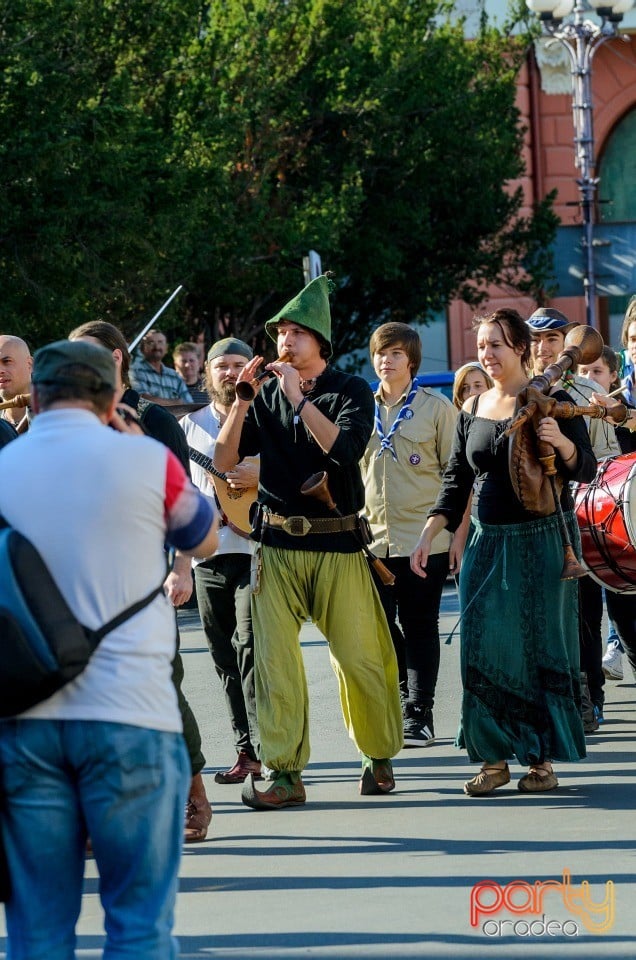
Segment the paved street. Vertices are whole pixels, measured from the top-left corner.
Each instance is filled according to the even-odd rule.
[[[231,762],[233,749],[221,691],[195,615],[186,611],[181,616],[187,693],[201,723],[208,765],[204,774],[215,812],[209,842],[185,848],[176,923],[183,958],[278,960],[402,957],[491,958],[496,947],[504,957],[632,958],[636,953],[634,905],[636,897],[636,825],[634,816],[636,688],[630,671],[624,683],[607,683],[606,722],[588,740],[590,757],[583,764],[558,766],[561,789],[541,797],[524,797],[515,790],[520,768],[512,768],[513,782],[489,798],[467,799],[461,788],[471,769],[453,743],[459,707],[458,638],[444,648],[435,717],[438,742],[427,749],[403,750],[395,764],[399,787],[390,797],[359,797],[357,787],[359,760],[343,729],[325,640],[310,623],[303,628],[302,640],[311,694],[312,758],[305,779],[309,803],[304,808],[260,813],[241,806],[240,787],[214,784],[213,773]],[[100,957],[101,919],[94,861],[88,863],[77,956]],[[441,629],[446,636],[458,619],[455,592],[447,589]],[[549,880],[559,883],[549,888],[505,885],[519,880],[531,885]],[[490,889],[470,892],[482,880],[497,881]],[[476,911],[483,906],[475,927],[470,921],[471,898]],[[5,956],[6,940],[0,936],[0,956]],[[603,930],[599,935],[588,931],[593,923]]]

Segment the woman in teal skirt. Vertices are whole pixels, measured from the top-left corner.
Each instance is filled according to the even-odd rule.
[[[521,792],[543,792],[559,786],[551,761],[574,761],[586,756],[580,708],[577,582],[560,580],[563,554],[558,516],[539,517],[526,511],[516,496],[509,474],[507,441],[498,442],[515,413],[517,395],[528,385],[531,332],[517,311],[505,309],[476,321],[478,359],[495,384],[490,390],[467,401],[460,412],[453,447],[440,494],[410,560],[413,571],[424,578],[431,543],[442,527],[457,530],[472,492],[471,520],[460,577],[460,600],[462,615],[461,667],[463,688],[462,711],[457,744],[467,749],[470,760],[482,762],[481,770],[463,786],[469,796],[485,795],[510,781],[508,761],[514,757],[529,770],[517,783]],[[574,544],[579,542],[568,481],[590,482],[596,474],[596,464],[583,418],[559,421],[545,416],[537,429],[537,437],[555,447],[557,469],[564,481],[561,503]],[[569,401],[567,393],[556,390],[555,399]]]

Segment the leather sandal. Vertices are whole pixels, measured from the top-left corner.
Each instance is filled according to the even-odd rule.
[[[531,766],[528,773],[521,778],[518,783],[518,790],[525,793],[534,793],[550,791],[558,787],[558,780],[556,775],[553,770],[542,767]]]
[[[477,775],[470,780],[465,782],[463,787],[464,793],[470,796],[479,796],[489,794],[499,787],[508,784],[511,778],[507,762],[503,768],[485,764]]]

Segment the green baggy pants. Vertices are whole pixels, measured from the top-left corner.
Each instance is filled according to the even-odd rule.
[[[271,770],[300,773],[309,760],[308,690],[299,638],[301,624],[310,616],[328,641],[331,663],[338,680],[343,718],[350,737],[361,752],[374,758],[391,758],[404,744],[395,652],[383,609],[362,553],[344,554],[294,550],[263,546],[260,591],[252,596],[252,612],[255,641],[255,683],[257,716],[261,737],[261,759]]]

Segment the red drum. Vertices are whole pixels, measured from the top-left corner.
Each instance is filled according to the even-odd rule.
[[[636,452],[601,461],[595,480],[588,485],[579,483],[575,488],[575,512],[581,535],[583,562],[592,578],[604,587],[618,593],[636,594]]]

